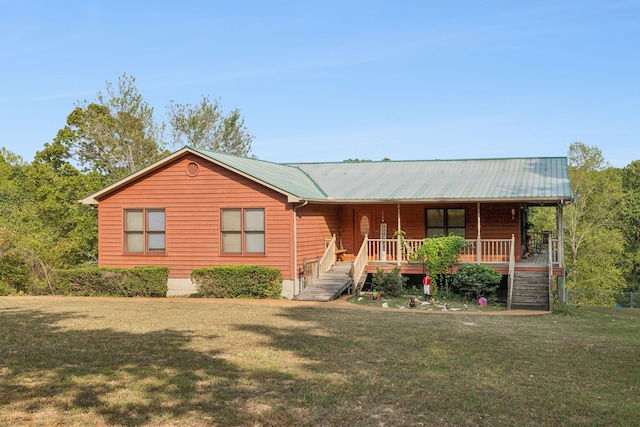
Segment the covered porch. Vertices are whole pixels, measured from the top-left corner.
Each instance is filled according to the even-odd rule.
[[[557,274],[562,274],[562,270],[559,239],[550,234],[545,236],[544,242],[533,241],[535,249],[517,258],[516,253],[516,240],[514,235],[511,239],[466,239],[467,247],[460,251],[458,263],[479,263],[488,264],[506,275],[509,264],[513,263],[515,268],[546,269],[551,265]],[[424,239],[370,239],[366,237],[362,246],[366,245],[366,266],[374,271],[379,267],[391,267],[400,266],[403,273],[420,273],[423,271],[415,272],[416,267],[422,269],[422,266],[412,261],[412,255],[423,245]],[[356,257],[353,262],[359,262]]]
[[[562,285],[564,274],[562,233],[550,231],[534,235],[528,227],[528,211],[531,201],[510,201],[464,202],[460,201],[456,203],[445,202],[358,204],[343,204],[334,208],[335,217],[325,216],[327,224],[331,224],[332,237],[325,239],[324,254],[312,262],[307,258],[303,260],[301,292],[324,273],[329,271],[336,262],[351,262],[348,290],[353,294],[360,291],[368,275],[380,269],[389,271],[399,266],[402,275],[424,275],[424,266],[413,256],[427,239],[447,235],[457,235],[463,237],[467,244],[460,252],[458,262],[450,272],[455,273],[458,266],[464,263],[477,263],[489,265],[508,279],[508,307],[511,308],[511,298],[520,294],[521,288],[535,288],[537,302],[544,300],[544,310],[549,309],[554,278],[558,278],[558,286]],[[562,230],[562,203],[553,203],[538,201],[534,206],[544,206],[555,210],[557,230]],[[536,283],[526,283],[534,278]]]
[[[553,235],[544,233],[544,241],[535,242],[535,250],[516,261],[515,251],[516,247],[515,235],[510,239],[491,239],[467,240],[467,247],[460,251],[458,263],[452,270],[453,274],[459,265],[469,262],[487,264],[508,278],[508,287],[507,308],[531,308],[537,306],[550,311],[552,296],[552,280],[554,276],[563,276],[561,240]],[[424,274],[424,267],[419,263],[414,261],[412,256],[424,243],[424,239],[404,239],[399,236],[392,239],[370,239],[365,235],[359,251],[350,261],[348,273],[339,288],[340,293],[347,289],[353,294],[359,293],[369,273],[373,273],[380,269],[390,270],[399,266],[401,274]],[[343,253],[336,244],[336,235],[326,241],[325,253],[312,270],[307,271],[307,285],[311,287],[315,280],[322,277],[332,270],[338,259]],[[529,283],[532,276],[537,278],[537,283]]]

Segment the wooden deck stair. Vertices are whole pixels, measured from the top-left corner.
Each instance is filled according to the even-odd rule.
[[[337,262],[328,272],[323,274],[301,292],[293,298],[294,300],[311,301],[330,301],[337,298],[348,288],[352,285],[352,280],[350,276],[351,262]]]
[[[549,290],[549,277],[548,273],[542,272],[516,271],[514,275],[513,290],[511,305],[511,309],[541,310],[550,311]]]

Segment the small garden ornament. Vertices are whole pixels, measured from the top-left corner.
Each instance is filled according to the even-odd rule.
[[[423,279],[424,295],[424,300],[427,301],[431,300],[432,284],[431,278],[428,272],[427,273]]]
[[[415,296],[411,296],[410,298],[409,305],[411,308],[414,308],[419,304]]]

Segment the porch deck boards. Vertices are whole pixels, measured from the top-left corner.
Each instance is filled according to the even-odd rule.
[[[314,280],[312,284],[307,287],[294,297],[294,300],[327,302],[337,298],[352,284],[352,280],[350,276],[351,262],[337,262],[328,272],[323,274],[318,278]]]
[[[545,252],[540,252],[542,253],[537,253],[533,254],[526,258],[522,258],[519,262],[516,263],[516,267],[521,266],[525,267],[534,266],[542,266],[546,267],[548,264],[549,254]]]
[[[548,264],[548,253],[543,252],[530,255],[526,258],[521,258],[521,260],[515,263],[515,267],[542,267],[546,268]],[[367,265],[382,266],[396,266],[398,261],[392,260],[384,261],[374,260],[369,260]],[[494,266],[501,266],[505,265],[508,266],[508,261],[504,262],[496,262],[486,261],[482,263]],[[405,261],[401,262],[402,266],[410,265],[410,263]],[[462,260],[458,263],[470,262],[474,263],[476,261],[466,261]]]

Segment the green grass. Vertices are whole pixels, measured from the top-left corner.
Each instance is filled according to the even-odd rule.
[[[638,425],[640,421],[640,310],[579,307],[573,316],[511,316],[504,312],[454,311],[384,310],[337,302],[322,304],[288,303],[261,301],[31,297],[1,297],[0,306],[0,425],[129,426],[164,425],[187,426],[236,425],[262,426],[443,425],[577,425]]]

